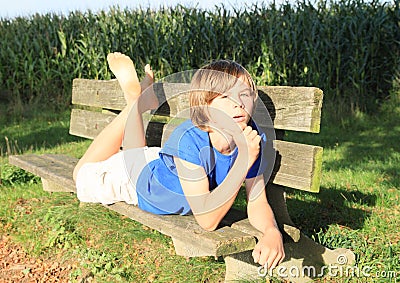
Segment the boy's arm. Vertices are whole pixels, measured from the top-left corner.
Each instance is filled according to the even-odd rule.
[[[237,159],[226,177],[222,183],[212,191],[210,193],[208,179],[204,168],[176,157],[174,159],[181,185],[186,198],[191,208],[195,218],[199,225],[204,229],[210,231],[215,230],[222,219],[231,207],[246,176],[246,171],[242,169],[243,162],[247,162],[247,156],[242,156],[239,152]]]
[[[258,242],[253,252],[254,261],[259,263],[261,266],[267,264],[267,268],[275,268],[284,258],[284,253],[282,237],[275,220],[273,212],[267,200],[265,189],[265,183],[263,175],[245,180],[246,189],[248,201],[247,210],[250,223],[257,229],[263,233],[263,237]]]
[[[198,223],[203,229],[211,231],[215,229],[231,207],[246,177],[248,171],[258,157],[261,138],[256,131],[249,126],[241,129],[235,125],[237,127],[236,132],[231,134],[238,148],[238,155],[232,167],[222,182],[210,193],[208,179],[206,173],[203,167],[183,160],[177,157],[173,157],[183,191],[187,200]]]

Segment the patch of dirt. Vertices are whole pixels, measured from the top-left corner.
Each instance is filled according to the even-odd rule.
[[[76,268],[70,263],[58,261],[55,259],[50,259],[36,258],[28,256],[22,247],[15,243],[7,236],[1,236],[0,241],[0,283],[35,283],[76,282],[93,282],[88,276],[72,279],[70,275]]]

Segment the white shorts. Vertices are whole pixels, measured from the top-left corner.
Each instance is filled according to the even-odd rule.
[[[82,202],[100,203],[105,204],[110,204],[121,201],[131,204],[138,205],[138,200],[136,190],[136,184],[139,176],[143,168],[150,162],[158,158],[160,149],[159,147],[144,147],[142,148],[135,148],[119,152],[108,159],[104,161],[84,164],[79,170],[76,179],[77,197]]]

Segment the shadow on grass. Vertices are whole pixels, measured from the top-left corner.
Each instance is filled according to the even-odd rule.
[[[378,170],[387,175],[394,183],[395,187],[400,187],[400,155],[400,143],[398,142],[400,137],[400,106],[393,106],[390,110],[382,111],[374,115],[358,114],[352,117],[346,117],[339,121],[330,120],[329,115],[324,115],[321,127],[321,131],[318,135],[290,132],[285,139],[288,140],[319,145],[329,150],[340,150],[336,158],[325,159],[323,164],[326,170],[337,170],[347,168],[353,170]]]
[[[9,154],[23,154],[25,151],[51,149],[61,144],[73,142],[82,140],[82,139],[69,134],[69,116],[57,114],[54,114],[54,116],[45,118],[41,117],[32,119],[28,121],[23,121],[19,123],[13,123],[5,126],[4,128],[0,129],[0,155]]]
[[[326,170],[337,171],[343,169],[348,169],[356,171],[377,172],[381,175],[387,185],[396,188],[400,188],[400,143],[398,142],[400,137],[400,107],[397,112],[387,113],[379,117],[361,117],[348,123],[355,123],[348,126],[342,130],[342,140],[333,145],[329,145],[327,148],[333,149],[338,146],[342,147],[341,157],[324,162]]]
[[[398,141],[400,137],[400,109],[397,105],[387,111],[371,116],[360,114],[350,117],[344,118],[339,122],[328,121],[328,117],[324,117],[321,128],[321,133],[317,135],[297,133],[286,133],[286,140],[324,146],[323,179],[325,174],[330,177],[329,185],[322,186],[318,195],[295,192],[293,197],[290,189],[287,201],[293,221],[300,226],[307,233],[313,233],[322,229],[327,229],[330,224],[337,224],[358,230],[364,226],[365,220],[369,218],[374,207],[381,205],[387,206],[396,205],[391,198],[385,198],[384,203],[378,199],[387,194],[398,194],[400,186],[400,145]],[[350,174],[351,178],[347,179]]]
[[[364,225],[365,220],[370,216],[371,212],[368,208],[375,206],[377,197],[374,195],[361,192],[357,190],[352,190],[333,188],[326,188],[322,187],[320,193],[312,196],[312,200],[301,200],[288,197],[287,202],[290,214],[294,222],[307,234],[311,234],[319,231],[320,229],[327,230],[330,224],[337,224],[341,226],[345,226],[352,229],[361,229]]]

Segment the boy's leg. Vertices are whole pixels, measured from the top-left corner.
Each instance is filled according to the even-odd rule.
[[[84,163],[102,161],[107,159],[120,150],[123,138],[125,126],[129,115],[130,132],[133,131],[136,133],[130,135],[131,143],[129,148],[145,146],[145,137],[143,127],[143,123],[141,114],[149,109],[157,107],[156,102],[158,103],[154,94],[151,98],[144,99],[139,104],[141,89],[149,86],[153,81],[153,74],[149,66],[146,66],[146,76],[141,85],[138,80],[135,68],[131,59],[127,56],[120,53],[110,53],[107,58],[110,68],[116,77],[124,93],[127,105],[111,123],[104,128],[94,140],[76,166],[73,173],[74,180],[76,180],[77,173]]]
[[[142,93],[136,102],[132,106],[126,120],[125,126],[125,130],[123,140],[123,149],[126,150],[128,149],[142,147],[146,145],[145,134],[143,123],[142,114],[143,113],[148,110],[155,109],[158,107],[159,103],[152,86],[154,80],[153,73],[151,69],[150,65],[145,65],[145,76],[140,84]]]

